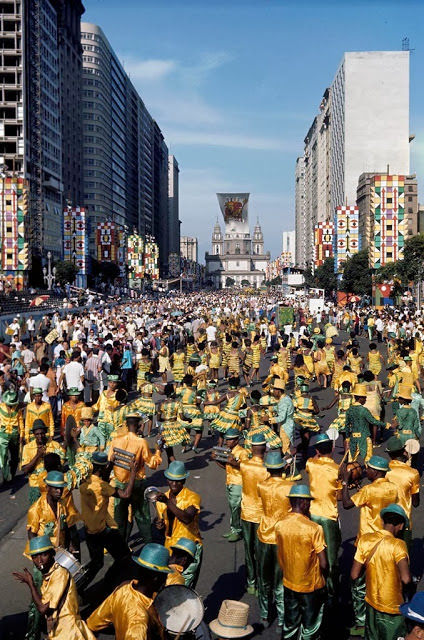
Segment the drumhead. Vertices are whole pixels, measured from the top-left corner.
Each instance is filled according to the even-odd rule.
[[[336,442],[339,437],[340,433],[339,433],[338,429],[334,428],[330,428],[324,433],[334,442]]]
[[[413,455],[419,452],[420,448],[420,444],[418,440],[414,439],[408,439],[405,443],[405,449],[409,455]]]
[[[159,592],[154,600],[154,604],[160,620],[163,626],[171,633],[177,634],[184,633],[195,630],[199,626],[203,619],[204,613],[204,607],[201,598],[191,589],[182,585],[171,585],[164,588]]]
[[[68,570],[71,574],[73,576],[83,569],[81,565],[72,553],[63,548],[59,547],[56,549],[55,560],[59,565]]]
[[[155,502],[157,496],[160,492],[159,488],[152,486],[150,486],[146,488],[144,492],[144,499],[150,502]]]

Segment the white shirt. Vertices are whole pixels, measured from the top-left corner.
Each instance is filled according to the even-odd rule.
[[[67,388],[76,388],[81,391],[84,387],[83,383],[80,378],[84,376],[84,369],[81,363],[76,361],[72,361],[65,365],[63,371],[66,381]]]
[[[50,385],[50,379],[42,373],[40,373],[35,376],[29,379],[29,384],[30,388],[41,388],[43,392],[42,398],[43,402],[49,402],[49,398],[47,392]]]
[[[217,330],[216,326],[210,325],[206,328],[207,339],[209,343],[210,342],[215,341]]]

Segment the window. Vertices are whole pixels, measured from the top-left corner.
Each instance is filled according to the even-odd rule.
[[[411,202],[413,201],[413,196],[408,196],[408,201]]]

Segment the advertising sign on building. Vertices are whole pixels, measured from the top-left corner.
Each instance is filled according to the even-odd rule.
[[[248,219],[248,207],[249,193],[218,193],[217,196],[220,208],[226,223],[233,221],[246,223]]]

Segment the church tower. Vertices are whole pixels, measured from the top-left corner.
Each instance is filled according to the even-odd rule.
[[[264,242],[262,230],[258,219],[254,229],[253,237],[252,242],[252,253],[255,255],[264,255]]]
[[[213,230],[212,237],[212,251],[213,255],[218,255],[222,256],[224,243],[221,228],[217,219],[216,223]]]

